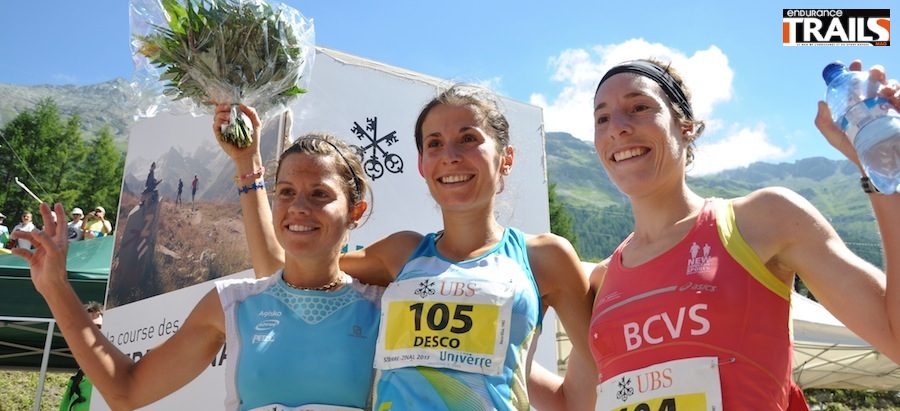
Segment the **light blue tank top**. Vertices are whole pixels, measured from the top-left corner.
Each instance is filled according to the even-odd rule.
[[[364,285],[345,276],[345,286],[334,292],[299,290],[285,286],[281,271],[274,275],[263,279],[224,280],[216,283],[226,316],[226,379],[227,391],[226,408],[245,410],[272,404],[295,406],[307,404],[325,404],[361,408],[366,408],[372,383],[372,364],[379,319],[379,307],[382,288]]]
[[[377,382],[374,409],[379,411],[432,410],[529,410],[529,403],[526,388],[527,367],[540,331],[541,302],[528,259],[524,233],[508,227],[497,245],[482,256],[462,262],[449,261],[436,251],[434,233],[426,236],[395,279],[386,289],[382,303],[382,324],[376,356]]]

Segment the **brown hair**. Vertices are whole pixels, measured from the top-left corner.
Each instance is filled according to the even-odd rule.
[[[684,139],[687,144],[686,151],[686,165],[690,165],[694,159],[695,142],[700,136],[705,128],[705,124],[702,120],[698,120],[692,115],[689,116],[680,105],[674,103],[668,93],[664,93],[666,104],[679,124],[686,127],[689,126],[693,127],[693,135]],[[664,63],[659,60],[651,58],[642,58],[637,60],[657,66],[669,76],[684,95],[688,108],[690,108],[692,95],[691,91],[686,85],[681,74],[668,63]],[[641,75],[639,72],[631,71],[630,72]],[[624,62],[620,65],[628,64],[630,62]],[[599,93],[599,84],[597,90]]]
[[[83,305],[86,311],[90,314],[102,315],[103,313],[103,307],[99,302],[95,301],[89,301],[89,302]]]
[[[474,114],[476,119],[489,135],[495,139],[498,147],[498,153],[502,153],[510,143],[509,124],[501,109],[493,92],[481,87],[465,84],[454,84],[427,103],[421,111],[416,122],[414,135],[419,155],[423,153],[423,124],[429,112],[438,105],[448,105],[469,108]]]
[[[290,146],[281,153],[276,171],[276,181],[280,171],[282,160],[290,154],[297,153],[333,158],[346,195],[348,199],[348,206],[353,206],[365,200],[366,195],[369,188],[368,182],[363,177],[363,169],[358,156],[358,151],[339,139],[331,135],[311,133],[300,137]]]

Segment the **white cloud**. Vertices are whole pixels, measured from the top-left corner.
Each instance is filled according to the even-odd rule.
[[[650,57],[666,62],[670,62],[679,70],[692,94],[693,109],[696,117],[705,121],[707,127],[703,137],[698,142],[697,162],[692,166],[691,175],[701,175],[747,165],[756,161],[784,159],[794,153],[794,148],[783,149],[769,142],[764,123],[753,127],[731,126],[727,121],[714,117],[714,110],[717,105],[732,100],[734,73],[725,54],[715,44],[704,50],[699,50],[690,55],[660,43],[650,43],[643,39],[631,39],[619,44],[599,45],[589,49],[572,49],[563,51],[549,62],[555,69],[552,79],[563,83],[564,87],[557,97],[531,94],[530,103],[543,108],[546,130],[566,132],[585,141],[593,142],[592,107],[595,88],[603,74],[614,65],[627,60]]]
[[[695,161],[689,166],[688,174],[694,176],[706,175],[729,169],[746,166],[758,161],[768,161],[783,160],[794,154],[795,148],[783,149],[771,143],[767,134],[765,125],[761,123],[753,127],[747,127],[735,126],[734,129],[728,131],[725,138],[712,142],[704,142],[705,136],[701,136],[697,141],[697,146],[695,152]]]

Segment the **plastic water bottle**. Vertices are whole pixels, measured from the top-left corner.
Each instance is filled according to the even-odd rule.
[[[833,120],[846,134],[856,150],[861,164],[872,183],[881,193],[891,194],[900,191],[900,114],[887,99],[877,96],[881,83],[869,79],[869,72],[850,71],[840,61],[827,65],[823,72],[823,77],[827,85],[825,100],[831,111]]]

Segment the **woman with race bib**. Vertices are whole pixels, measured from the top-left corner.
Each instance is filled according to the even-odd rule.
[[[711,410],[784,410],[788,406],[792,368],[791,291],[796,272],[821,303],[843,323],[894,361],[900,362],[900,291],[896,264],[900,255],[900,195],[866,194],[872,205],[883,240],[887,274],[853,254],[818,210],[800,195],[783,188],[765,188],[736,199],[701,198],[686,185],[684,172],[693,159],[693,144],[703,131],[703,123],[693,115],[689,91],[672,66],[649,59],[621,63],[608,71],[598,85],[594,100],[595,148],[602,164],[615,185],[628,196],[635,218],[634,232],[592,273],[591,282],[598,289],[590,329],[590,345],[599,375],[597,410],[674,409]],[[859,160],[845,134],[833,124],[826,103],[820,102],[816,125],[829,142],[859,167]],[[895,106],[900,106],[897,83],[892,81],[882,92]],[[884,83],[884,71],[875,68],[870,73]]]
[[[364,286],[341,271],[337,261],[348,233],[366,211],[366,183],[358,160],[344,143],[330,136],[313,135],[300,138],[281,155],[276,173],[273,209],[265,211],[270,220],[267,233],[277,240],[284,268],[257,276],[266,278],[221,280],[196,306],[177,333],[136,362],[119,351],[92,323],[66,278],[67,227],[64,221],[54,222],[48,204],[41,204],[46,230],[15,235],[33,241],[36,251],[18,250],[14,252],[28,260],[34,285],[46,300],[77,361],[113,409],[133,409],[148,405],[184,386],[207,368],[227,342],[226,387],[226,410],[286,410],[345,411],[369,409],[372,380],[368,365],[372,363],[377,335],[382,287]],[[264,169],[236,177],[238,196],[265,196]],[[216,126],[227,122],[228,113],[217,113]],[[55,204],[56,216],[65,216],[62,205]],[[247,243],[252,250],[258,250],[257,244]],[[258,234],[248,233],[248,242]]]
[[[514,228],[504,227],[495,220],[494,203],[514,163],[514,149],[510,144],[509,125],[491,93],[475,86],[455,85],[425,105],[418,118],[414,134],[419,154],[419,170],[442,212],[444,230],[424,235],[413,232],[398,232],[341,258],[341,268],[364,283],[387,285],[382,302],[382,317],[375,360],[376,376],[374,399],[375,410],[529,410],[530,401],[527,388],[531,361],[544,311],[552,305],[571,335],[574,346],[573,361],[589,361],[587,331],[592,294],[574,249],[568,241],[553,234],[527,235]],[[277,247],[263,247],[255,264],[277,267],[279,258]],[[245,210],[247,216],[265,216],[263,201]],[[262,230],[257,230],[261,244],[273,244]],[[589,369],[580,380],[593,380],[597,376]],[[594,404],[591,397],[584,404]]]
[[[341,268],[363,280],[389,284],[382,300],[382,319],[375,361],[378,377],[376,381],[375,408],[381,410],[528,410],[530,405],[526,382],[544,311],[552,305],[567,329],[572,329],[573,359],[587,360],[587,311],[592,295],[574,249],[568,241],[553,234],[527,235],[514,228],[500,226],[494,216],[495,195],[503,190],[503,178],[511,172],[515,156],[510,141],[509,126],[492,93],[477,87],[456,84],[426,104],[416,122],[415,137],[419,155],[419,170],[442,213],[444,230],[426,235],[401,231],[341,258]]]

